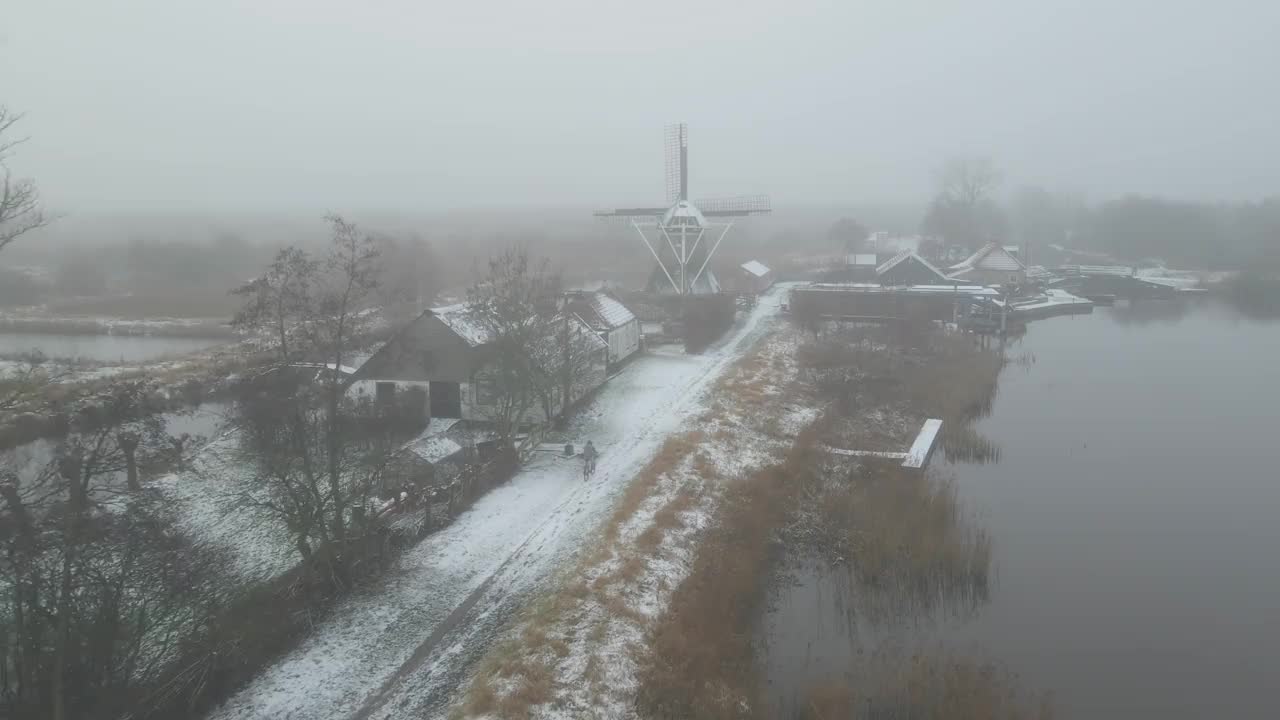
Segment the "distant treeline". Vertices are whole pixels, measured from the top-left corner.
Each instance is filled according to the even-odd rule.
[[[1139,196],[1130,196],[1108,202],[1086,213],[1080,236],[1080,245],[1106,251],[1124,259],[1139,260],[1150,258],[1160,259],[1172,266],[1200,269],[1280,268],[1280,198],[1271,198],[1260,202],[1229,205],[1171,201]]]
[[[60,312],[128,317],[229,317],[240,303],[228,293],[261,271],[278,248],[269,243],[253,243],[238,235],[222,234],[203,241],[136,239],[122,245],[99,246],[60,253],[42,272],[34,273],[28,268],[0,268],[0,306],[50,305]],[[380,292],[382,304],[414,306],[431,298],[437,290],[434,252],[430,244],[419,238],[376,237],[387,270]]]
[[[1280,197],[1235,204],[1180,201],[1131,194],[1096,204],[1088,204],[1078,197],[1031,187],[1016,191],[1006,206],[988,200],[974,211],[970,224],[980,225],[980,241],[994,240],[1031,246],[1033,263],[1037,253],[1052,245],[1105,252],[1124,262],[1162,261],[1171,267],[1209,270],[1280,269]],[[941,232],[933,234],[945,235],[948,225],[936,222]],[[928,216],[924,225],[927,235],[930,229]]]
[[[927,249],[940,254],[943,247],[973,250],[987,242],[1017,243],[1029,249],[1032,262],[1051,261],[1050,245],[1104,252],[1123,262],[1159,261],[1181,269],[1230,270],[1267,268],[1280,269],[1280,197],[1241,203],[1215,203],[1171,200],[1132,194],[1093,204],[1076,195],[1028,185],[1015,190],[1005,202],[998,191],[1002,176],[989,157],[958,157],[950,160],[941,168],[939,189],[920,220],[920,232],[931,241]]]

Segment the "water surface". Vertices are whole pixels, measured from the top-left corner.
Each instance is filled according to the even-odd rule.
[[[20,332],[0,332],[0,355],[5,355],[38,351],[50,358],[68,359],[81,359],[109,363],[126,363],[141,362],[190,353],[227,342],[227,339],[156,336],[24,333]]]
[[[976,427],[1001,449],[999,463],[949,465],[938,456],[934,470],[955,473],[961,499],[993,539],[993,580],[980,606],[927,618],[903,618],[896,628],[849,618],[859,593],[844,571],[806,564],[791,568],[798,582],[773,593],[774,608],[765,619],[763,667],[778,714],[791,717],[809,686],[841,675],[890,641],[910,645],[928,637],[961,653],[992,660],[1016,674],[1024,691],[1051,692],[1057,718],[1274,718],[1280,663],[1280,481],[1275,451],[1280,439],[1280,324],[1251,321],[1214,302],[1148,302],[1037,322],[1007,350],[1017,361],[1003,370],[992,414]]]
[[[956,634],[965,641],[981,643],[1031,684],[1053,691],[1060,717],[1276,718],[1274,690],[1280,686],[1280,518],[1280,481],[1275,454],[1280,428],[1280,324],[1249,321],[1218,304],[1150,303],[1099,309],[1092,315],[1035,322],[1011,353],[1034,356],[1032,366],[1005,368],[993,414],[978,426],[1003,449],[998,465],[955,465],[961,489],[993,536],[997,582],[988,607]]]

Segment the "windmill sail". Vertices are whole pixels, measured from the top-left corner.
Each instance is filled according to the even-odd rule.
[[[667,197],[667,201],[669,205],[688,198],[687,146],[688,140],[686,123],[678,123],[667,126],[665,130],[665,174]]]

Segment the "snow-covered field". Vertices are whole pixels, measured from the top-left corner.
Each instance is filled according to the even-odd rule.
[[[725,369],[760,337],[765,319],[777,312],[785,291],[776,287],[716,347],[697,357],[661,350],[636,359],[601,389],[589,405],[577,413],[571,425],[575,444],[593,440],[601,452],[596,476],[584,483],[579,462],[547,453],[539,456],[510,482],[488,493],[448,528],[429,537],[404,556],[398,569],[379,585],[343,603],[301,646],[271,667],[210,717],[219,720],[258,718],[382,718],[442,716],[472,668],[524,602],[549,588],[556,574],[584,549],[582,544],[610,513],[616,499],[667,438],[706,408],[708,390]]]

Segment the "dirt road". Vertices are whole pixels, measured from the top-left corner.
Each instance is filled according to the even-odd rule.
[[[596,474],[584,483],[579,460],[567,460],[550,453],[540,454],[509,483],[490,492],[448,528],[425,539],[403,557],[399,570],[372,589],[347,600],[304,642],[210,716],[213,720],[359,718],[441,717],[475,664],[526,601],[547,589],[557,570],[569,563],[609,513],[618,495],[670,435],[704,406],[706,392],[721,372],[755,342],[778,309],[784,293],[775,287],[720,343],[702,355],[688,356],[674,350],[654,352],[633,361],[574,416],[570,431],[579,444],[591,438],[601,451]]]

